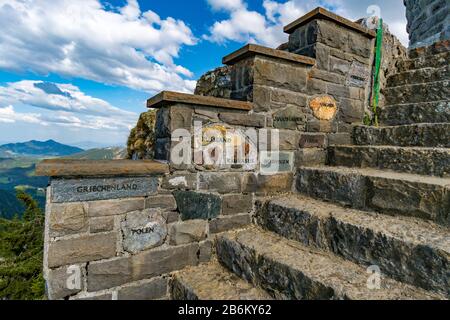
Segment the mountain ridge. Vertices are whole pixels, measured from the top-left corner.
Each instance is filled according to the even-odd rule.
[[[0,157],[6,158],[29,157],[37,158],[44,157],[56,157],[67,156],[72,154],[79,153],[86,150],[80,148],[60,143],[52,139],[44,141],[32,140],[24,142],[16,143],[11,143],[0,145]]]

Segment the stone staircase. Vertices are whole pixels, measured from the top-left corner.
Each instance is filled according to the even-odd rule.
[[[387,82],[387,87],[385,91],[388,101],[388,105],[381,110],[380,116],[380,120],[383,125],[390,126],[398,126],[421,123],[422,124],[428,124],[437,123],[441,127],[446,128],[447,132],[446,140],[448,145],[448,124],[450,121],[450,105],[449,101],[450,91],[449,81],[450,77],[449,61],[450,57],[450,50],[448,41],[443,41],[426,48],[415,49],[409,52],[409,59],[398,61],[397,64],[398,73],[390,77]],[[432,131],[430,124],[427,130]]]
[[[297,169],[295,193],[273,198],[262,198],[258,201],[254,227],[221,234],[217,237],[215,248],[218,262],[178,273],[172,281],[172,296],[179,299],[203,298],[260,299],[268,296],[278,299],[448,299],[450,295],[450,120],[448,47],[445,43],[411,51],[409,60],[398,62],[399,72],[388,79],[388,86],[385,90],[387,105],[381,111],[381,127],[355,126],[353,134],[354,145],[338,145],[328,147],[327,166],[301,166]],[[367,285],[370,275],[369,266],[377,266],[381,272],[380,288],[374,289]],[[214,288],[219,288],[220,294],[215,294]]]

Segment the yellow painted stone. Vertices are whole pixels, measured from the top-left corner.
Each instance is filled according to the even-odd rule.
[[[320,120],[325,120],[329,121],[329,120],[333,119],[336,114],[337,110],[336,101],[330,96],[322,96],[314,98],[310,101],[309,105],[313,112],[314,116]]]

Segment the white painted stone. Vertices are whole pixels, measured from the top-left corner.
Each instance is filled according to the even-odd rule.
[[[167,223],[165,218],[158,210],[152,209],[148,209],[141,211],[129,212],[121,223],[121,227],[123,236],[123,246],[124,250],[133,253],[152,248],[162,245],[167,235]]]
[[[169,180],[169,184],[172,186],[177,187],[182,186],[187,187],[188,185],[186,178],[187,177],[181,176],[177,176],[179,177],[175,177]]]

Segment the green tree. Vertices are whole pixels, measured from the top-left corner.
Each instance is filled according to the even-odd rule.
[[[42,272],[43,250],[44,215],[37,202],[29,195],[22,191],[17,191],[17,198],[24,204],[25,209],[20,219],[18,214],[12,220],[0,219],[0,299],[26,300],[43,299],[45,295],[44,281]]]

